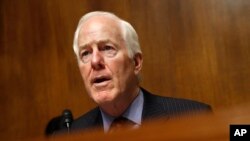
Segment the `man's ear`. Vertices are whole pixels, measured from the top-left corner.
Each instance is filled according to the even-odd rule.
[[[140,70],[141,70],[143,61],[142,54],[141,53],[137,53],[134,55],[133,62],[134,60],[135,70],[134,71],[136,75],[139,74]]]

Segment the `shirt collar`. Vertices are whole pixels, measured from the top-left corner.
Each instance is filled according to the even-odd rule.
[[[143,96],[143,92],[140,90],[138,95],[133,101],[131,104],[122,115],[122,116],[127,118],[128,119],[132,121],[137,125],[141,125],[142,113],[144,100]],[[112,121],[116,118],[109,115],[100,109],[102,115],[104,131],[107,132],[109,129],[112,122]]]

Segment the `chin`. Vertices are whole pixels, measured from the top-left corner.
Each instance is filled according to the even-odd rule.
[[[100,92],[98,92],[94,94],[92,98],[93,98],[96,103],[100,105],[105,104],[112,103],[113,102],[115,98],[113,93],[108,92],[104,91]]]

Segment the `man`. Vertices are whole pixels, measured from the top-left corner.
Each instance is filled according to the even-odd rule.
[[[91,129],[97,127],[103,128],[104,132],[108,132],[116,118],[121,117],[125,118],[133,123],[133,127],[138,127],[146,120],[158,117],[164,117],[169,118],[180,114],[197,111],[209,111],[211,106],[198,102],[188,100],[157,96],[151,94],[142,88],[140,88],[139,81],[139,74],[142,67],[143,59],[136,32],[130,24],[111,13],[105,12],[90,12],[82,17],[75,32],[74,43],[73,48],[78,60],[79,69],[87,91],[88,95],[96,102],[98,106],[77,119],[72,123],[71,130]]]

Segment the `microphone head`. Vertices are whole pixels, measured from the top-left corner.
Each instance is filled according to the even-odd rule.
[[[70,126],[73,121],[73,117],[72,113],[69,109],[65,109],[62,114],[62,116],[64,124],[66,127]]]

